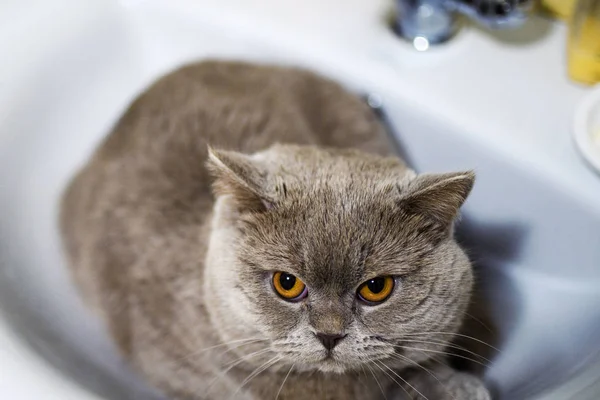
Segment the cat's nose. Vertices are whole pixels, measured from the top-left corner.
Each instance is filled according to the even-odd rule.
[[[347,335],[335,334],[316,333],[317,338],[319,339],[325,348],[329,351],[330,351]]]

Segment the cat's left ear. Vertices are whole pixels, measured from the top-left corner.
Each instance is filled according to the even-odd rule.
[[[216,150],[209,147],[207,166],[209,170],[214,177],[213,188],[215,195],[231,195],[239,209],[247,211],[265,211],[271,208],[274,203],[274,199],[269,196],[266,189],[268,186],[268,175],[264,167],[250,156],[232,151]]]
[[[401,191],[400,207],[406,212],[423,216],[432,220],[440,226],[445,228],[450,226],[459,213],[459,209],[463,204],[471,191],[475,180],[475,175],[473,171],[440,174],[423,174],[418,176],[410,182]]]

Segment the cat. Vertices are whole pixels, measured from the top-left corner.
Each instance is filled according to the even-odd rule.
[[[440,358],[460,327],[473,289],[473,271],[469,260],[453,238],[453,223],[475,180],[473,171],[416,175],[396,154],[382,124],[365,102],[335,82],[299,68],[214,60],[184,66],[158,80],[135,100],[64,193],[59,221],[70,268],[84,300],[103,319],[116,345],[134,369],[173,400],[268,399],[294,400],[313,399],[435,399],[486,400],[491,397],[483,382],[474,375],[453,370]]]

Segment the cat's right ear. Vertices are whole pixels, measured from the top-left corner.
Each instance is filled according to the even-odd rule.
[[[216,196],[228,195],[232,197],[240,210],[260,212],[269,210],[275,202],[267,195],[265,189],[267,186],[267,173],[257,162],[247,155],[232,151],[217,150],[208,146],[208,156],[207,167],[214,178],[213,186],[213,190]]]

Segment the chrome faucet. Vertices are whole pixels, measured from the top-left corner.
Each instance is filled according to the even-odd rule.
[[[418,50],[424,50],[433,44],[441,43],[449,39],[458,31],[460,23],[460,15],[465,16],[488,28],[495,29],[506,29],[515,28],[523,24],[533,6],[533,0],[396,0],[398,13],[394,25],[396,32],[413,43]]]

